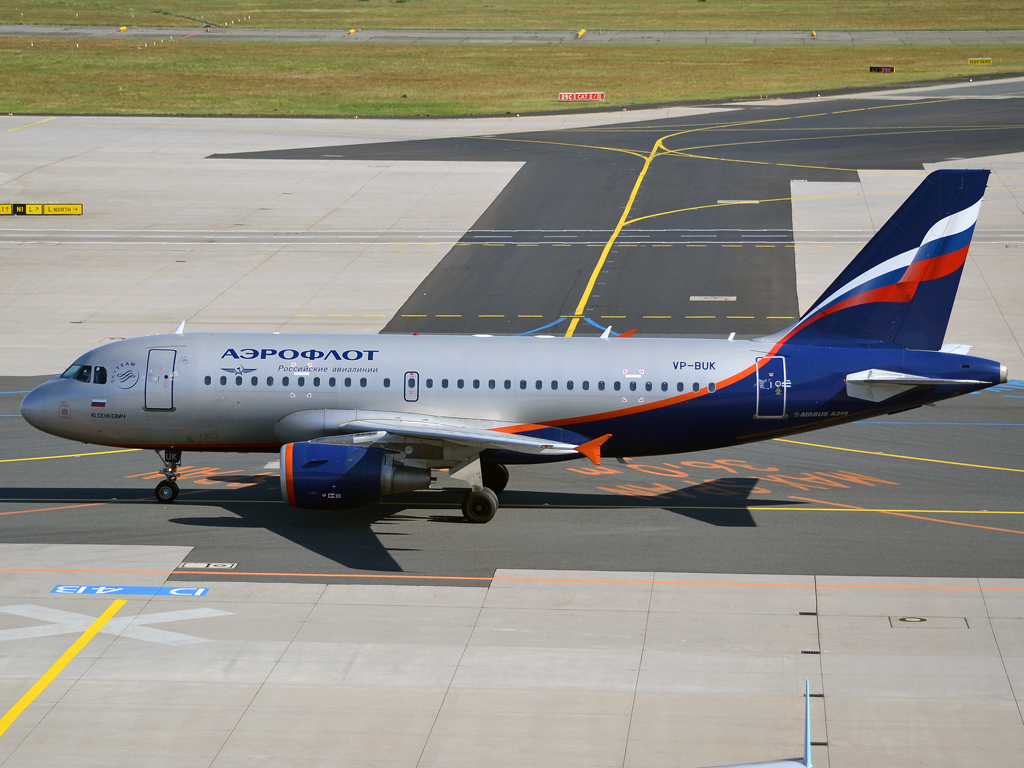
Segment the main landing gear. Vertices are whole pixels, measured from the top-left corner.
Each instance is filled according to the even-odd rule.
[[[467,521],[473,523],[488,523],[494,516],[498,507],[498,499],[494,491],[487,487],[471,490],[464,498],[462,506],[463,514]]]
[[[178,477],[178,470],[181,460],[181,450],[165,450],[157,453],[164,465],[162,472],[166,479],[157,484],[154,490],[155,499],[161,503],[172,503],[177,498],[179,491],[176,481]]]
[[[466,494],[462,505],[463,515],[468,522],[475,523],[487,523],[493,518],[498,508],[498,501],[497,494],[504,490],[508,482],[509,474],[506,468],[499,464],[480,464],[479,485],[483,487],[475,487]],[[469,481],[475,485],[474,481]]]

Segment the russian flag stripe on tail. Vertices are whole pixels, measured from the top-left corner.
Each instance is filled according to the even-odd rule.
[[[944,170],[931,173],[796,324],[781,336],[790,343],[818,345],[881,345],[934,350],[940,349],[980,209],[989,172],[985,170]]]

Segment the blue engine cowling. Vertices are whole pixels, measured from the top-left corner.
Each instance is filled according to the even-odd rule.
[[[376,503],[382,496],[430,487],[430,470],[405,466],[395,462],[391,454],[380,449],[312,442],[298,442],[283,445],[280,452],[280,479],[283,498],[293,507],[317,509],[335,509],[356,507]]]

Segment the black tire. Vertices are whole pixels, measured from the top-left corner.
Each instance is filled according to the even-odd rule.
[[[490,489],[496,494],[501,493],[507,486],[509,479],[509,473],[507,469],[504,465],[496,464],[482,464],[481,468],[482,476],[482,482],[485,487]]]
[[[466,520],[471,523],[481,524],[489,522],[494,516],[498,507],[497,495],[490,489],[485,487],[479,490],[472,490],[465,497],[462,505],[463,513]]]
[[[178,486],[174,482],[167,480],[163,480],[155,487],[154,494],[158,502],[167,504],[172,503],[176,500],[179,492]]]

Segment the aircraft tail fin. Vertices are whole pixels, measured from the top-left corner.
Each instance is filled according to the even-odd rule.
[[[930,173],[798,322],[780,336],[791,343],[818,345],[889,345],[911,349],[940,350],[990,172],[986,170],[941,170]]]

